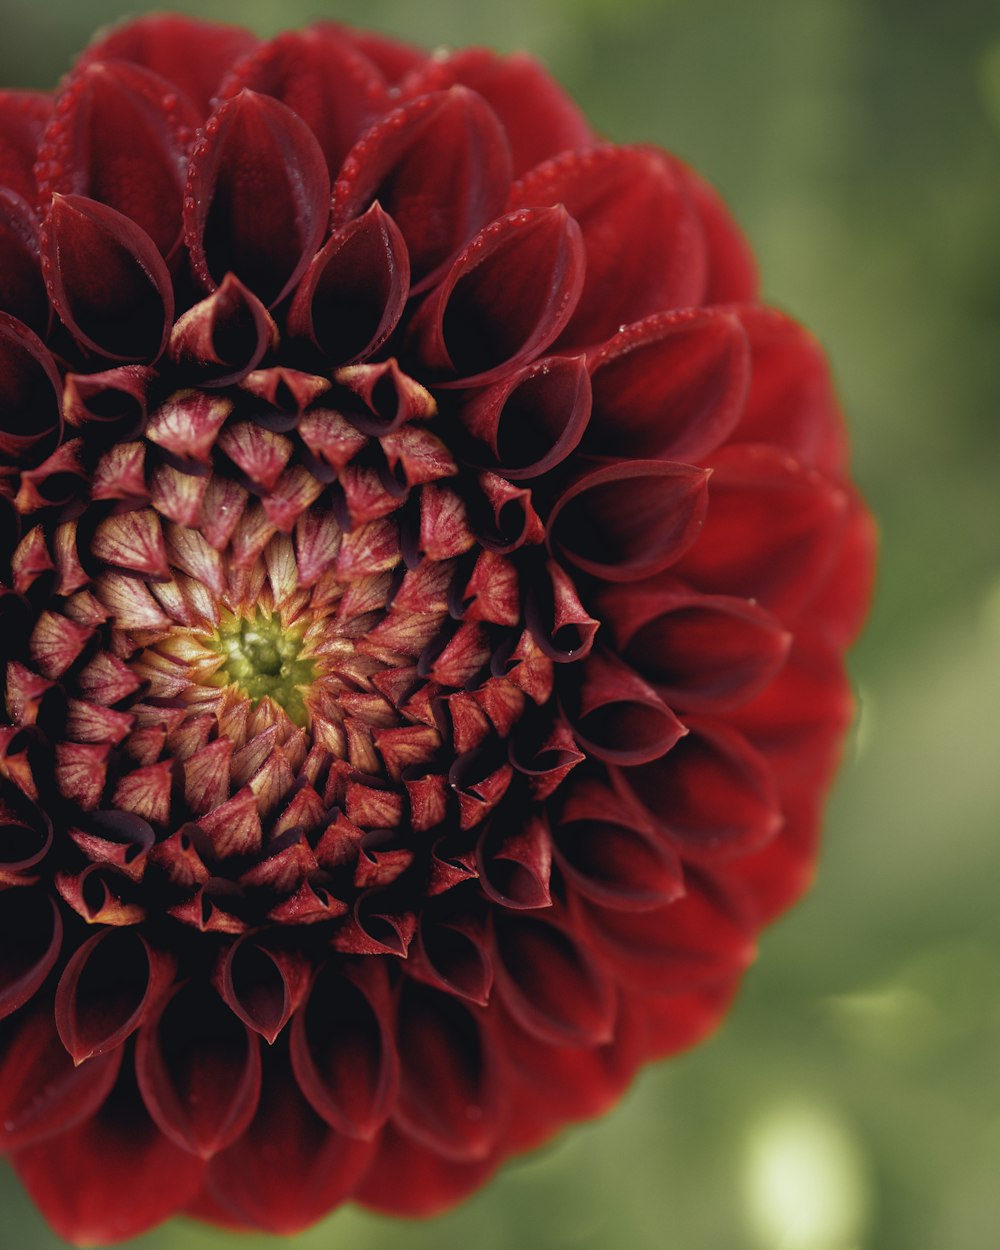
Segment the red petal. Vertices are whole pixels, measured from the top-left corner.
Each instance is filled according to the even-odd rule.
[[[334,364],[362,359],[374,353],[387,339],[400,319],[409,293],[409,257],[399,228],[376,202],[364,214],[337,230],[313,259],[300,284],[289,313],[289,333],[308,339]]]
[[[33,207],[37,201],[34,168],[38,146],[53,109],[50,95],[28,91],[0,91],[0,186],[14,191]]]
[[[4,892],[0,941],[0,1019],[7,1017],[27,1003],[41,987],[60,954],[63,937],[63,922],[58,906],[46,893],[33,889],[20,889]],[[9,824],[7,817],[0,831],[4,865],[8,870],[19,861],[31,865],[37,858],[35,838],[22,847],[23,832],[32,833],[25,826]],[[11,846],[12,835],[17,838],[18,850]]]
[[[182,314],[174,326],[169,340],[169,357],[184,371],[191,371],[200,386],[223,387],[241,380],[258,366],[267,352],[277,346],[278,330],[261,301],[230,271],[211,295]]]
[[[633,765],[651,762],[668,752],[686,732],[685,728],[656,692],[612,653],[602,650],[592,653],[574,673],[579,679],[579,687],[567,689],[561,700],[572,723],[575,737],[587,753],[606,762]]]
[[[410,329],[411,348],[425,365],[441,376],[458,375],[462,386],[482,385],[535,358],[551,344],[569,320],[581,290],[585,264],[579,228],[563,207],[520,210],[490,223],[460,254],[443,280],[420,309]]]
[[[586,572],[610,582],[633,581],[660,571],[679,559],[698,537],[708,508],[708,470],[663,461],[636,461],[609,465],[584,475],[559,498],[548,519],[548,542],[553,551]]]
[[[383,74],[389,83],[394,83],[427,58],[427,53],[422,49],[375,32],[347,27],[336,23],[323,21],[316,24],[317,28],[332,37],[349,43],[363,53]]]
[[[61,405],[61,385],[55,363],[40,339],[22,323],[0,311],[0,453],[19,459],[49,443],[55,443],[62,428]],[[41,455],[34,454],[33,459],[42,459]]]
[[[481,837],[477,845],[476,863],[484,893],[493,901],[503,907],[516,910],[536,909],[550,906],[552,901],[549,887],[551,871],[552,847],[548,825],[544,818],[529,816],[523,823],[512,826],[501,816],[493,821]]]
[[[404,81],[400,88],[404,96],[411,97],[459,84],[469,87],[484,98],[503,123],[512,152],[514,176],[518,176],[547,158],[569,149],[585,147],[593,141],[593,134],[579,109],[539,63],[523,52],[504,57],[488,49],[473,48],[431,58]]]
[[[320,244],[326,231],[329,176],[320,146],[309,128],[292,110],[271,97],[244,90],[214,111],[192,156],[186,192],[185,235],[195,273],[206,287],[213,290],[230,270],[269,307],[279,302],[298,282]]]
[[[671,158],[672,168],[680,180],[699,218],[707,249],[708,277],[702,302],[710,304],[755,300],[759,285],[756,265],[749,244],[716,191],[694,171],[675,158]]]
[[[41,249],[48,290],[60,318],[83,346],[99,355],[118,360],[155,360],[163,352],[173,317],[174,299],[170,276],[155,243],[140,227],[117,211],[84,197],[55,195],[42,229]]]
[[[165,1135],[186,1151],[207,1159],[236,1140],[248,1126],[257,1108],[261,1075],[258,1037],[238,1021],[213,991],[190,983],[174,991],[144,1024],[137,1039],[135,1061],[137,1082],[148,1111]]]
[[[440,921],[429,920],[425,915],[418,928],[416,939],[409,953],[407,967],[409,974],[439,989],[481,1006],[487,1005],[492,983],[492,965],[477,924],[446,916]]]
[[[42,335],[47,332],[50,314],[48,296],[40,268],[37,218],[27,202],[14,192],[0,187],[0,309],[20,320]]]
[[[273,1044],[300,1003],[307,988],[308,968],[301,956],[263,945],[252,933],[241,938],[229,948],[222,963],[220,990],[227,1005],[249,1027]]]
[[[445,1157],[428,1149],[415,1149],[413,1139],[390,1122],[382,1133],[374,1161],[359,1184],[355,1196],[361,1202],[379,1210],[401,1216],[434,1216],[479,1188],[496,1169],[501,1159],[499,1150],[481,1159],[462,1161]]]
[[[347,156],[334,189],[333,222],[335,229],[357,215],[377,199],[397,224],[408,248],[415,292],[426,288],[473,235],[502,210],[510,185],[510,153],[500,121],[481,97],[460,86],[447,91],[422,96],[388,114],[363,136]]]
[[[741,415],[750,380],[750,354],[743,328],[734,314],[708,309],[658,315],[624,329],[601,348],[590,363],[594,410],[583,442],[583,450],[593,455],[698,462],[730,435]]]
[[[588,346],[605,340],[622,325],[666,309],[687,307],[700,303],[704,288],[706,259],[703,238],[695,212],[665,155],[652,149],[601,147],[584,152],[567,152],[527,174],[511,191],[509,208],[562,204],[581,226],[586,254],[586,278],[575,314],[559,340],[560,347]]]

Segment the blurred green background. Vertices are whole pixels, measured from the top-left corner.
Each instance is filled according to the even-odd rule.
[[[758,249],[767,296],[811,324],[828,346],[853,428],[856,471],[882,526],[881,586],[874,616],[853,660],[861,713],[830,812],[820,877],[812,895],[764,938],[761,955],[723,1032],[698,1051],[644,1073],[615,1113],[506,1168],[495,1182],[458,1211],[428,1223],[404,1224],[348,1208],[299,1239],[234,1238],[181,1220],[131,1244],[137,1250],[390,1250],[564,1250],[984,1250],[1000,1244],[1000,959],[997,893],[1000,810],[1000,412],[1000,11],[988,0],[564,0],[346,0],[324,7],[323,0],[179,0],[175,8],[251,25],[265,33],[323,15],[391,31],[427,45],[480,43],[531,50],[546,61],[611,139],[659,141],[698,166],[724,193]],[[0,0],[0,82],[48,87],[99,24],[156,6],[97,0]],[[0,1245],[37,1250],[58,1246],[5,1168],[0,1173]]]

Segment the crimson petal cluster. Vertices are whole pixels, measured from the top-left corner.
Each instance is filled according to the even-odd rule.
[[[163,15],[116,28],[88,48],[56,93],[0,92],[0,641],[6,712],[0,731],[0,1145],[57,1231],[81,1242],[128,1238],[180,1210],[233,1226],[295,1231],[349,1198],[395,1213],[434,1212],[470,1192],[507,1157],[614,1103],[640,1064],[696,1042],[719,1021],[752,955],[756,933],[803,891],[812,871],[820,808],[852,709],[842,658],[868,604],[871,524],[847,476],[843,428],[821,350],[795,322],[759,304],[750,251],[712,189],[676,158],[653,148],[603,144],[574,105],[532,59],[477,50],[435,55],[328,23],[263,42],[243,30]]]

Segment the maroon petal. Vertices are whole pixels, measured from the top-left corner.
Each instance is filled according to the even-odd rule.
[[[372,1159],[373,1144],[339,1134],[315,1113],[303,1096],[283,1057],[265,1069],[260,1105],[252,1124],[238,1141],[210,1161],[207,1173],[208,1194],[221,1209],[242,1223],[273,1233],[292,1234],[310,1225],[351,1194]]]
[[[585,263],[579,227],[562,206],[514,212],[491,223],[464,250],[416,316],[411,329],[411,347],[425,365],[443,377],[459,375],[462,386],[483,385],[539,355],[557,337],[572,314],[582,286]]]
[[[773,615],[752,600],[718,595],[702,595],[688,590],[681,582],[660,580],[601,593],[598,601],[602,619],[612,629],[617,651],[674,707],[697,712],[728,710],[747,702],[773,679],[787,657],[791,636]]]
[[[428,287],[472,236],[503,209],[510,183],[510,152],[500,121],[480,96],[460,86],[448,91],[424,95],[391,112],[362,136],[345,160],[334,189],[333,224],[336,229],[378,200],[400,229],[409,254],[415,293]]]
[[[0,186],[0,309],[22,321],[41,335],[47,332],[49,320],[49,301],[40,266],[38,238],[39,229],[37,217],[27,202],[15,192]]]
[[[334,364],[360,360],[376,352],[396,327],[409,294],[409,257],[399,228],[376,201],[361,217],[354,219],[335,232],[312,261],[301,282],[289,312],[288,325],[291,335],[306,338]]]
[[[122,1049],[75,1064],[63,1045],[54,1023],[51,1001],[45,1001],[22,1013],[5,1024],[0,1035],[0,1147],[5,1153],[52,1137],[88,1119],[97,1111],[115,1084],[124,1053]]]
[[[61,914],[55,901],[34,888],[5,891],[0,932],[0,1019],[7,1017],[28,1002],[41,987],[60,954],[63,937],[63,924]],[[8,824],[4,819],[0,845],[4,870],[34,862],[38,856],[35,838],[26,826]],[[23,830],[32,836],[25,844]],[[17,845],[11,845],[13,835]]]
[[[173,961],[153,949],[142,935],[132,928],[101,929],[74,953],[60,979],[55,1000],[56,1023],[65,1048],[77,1063],[117,1047],[139,1027],[170,983],[173,976]]]
[[[481,1186],[496,1169],[502,1157],[497,1150],[482,1158],[469,1161],[457,1160],[426,1149],[414,1149],[413,1139],[390,1121],[380,1138],[377,1155],[354,1193],[358,1201],[382,1211],[400,1216],[432,1216],[440,1213]]]
[[[61,404],[62,387],[54,360],[40,339],[22,323],[4,312],[0,312],[0,440],[0,452],[15,458],[23,458],[36,449],[56,441],[62,427]]]
[[[407,967],[408,973],[434,987],[481,1006],[488,1004],[492,980],[492,965],[478,925],[458,918],[435,921],[425,917],[418,927],[415,941],[409,952]]]
[[[767,842],[781,828],[782,818],[779,795],[766,759],[739,734],[721,722],[688,718],[689,733],[669,753],[651,763],[619,770],[615,773],[628,792],[637,797],[657,827],[667,835],[683,856],[695,862],[743,853]]]
[[[64,403],[67,423],[82,429],[91,424],[113,423],[120,427],[122,438],[127,438],[142,427],[147,415],[147,399],[155,374],[146,366],[128,365],[92,374],[67,373],[65,380]]]
[[[302,999],[308,985],[308,968],[300,956],[262,944],[254,934],[247,934],[232,945],[226,953],[221,966],[220,989],[227,1006],[250,1028],[273,1044]]]
[[[6,90],[0,92],[0,187],[7,188],[21,197],[32,207],[36,205],[37,197],[34,169],[38,147],[53,110],[52,97],[41,92]]]
[[[575,450],[583,436],[591,411],[591,384],[584,357],[546,357],[520,369],[471,398],[459,411],[459,419],[472,436],[485,447],[482,467],[494,470],[511,481],[530,478],[544,473],[563,461]]]
[[[730,435],[740,417],[750,381],[750,355],[745,332],[734,314],[706,308],[658,315],[623,329],[599,350],[590,363],[594,406],[582,449],[593,455],[698,462]]]
[[[427,54],[423,49],[376,32],[347,27],[334,22],[320,21],[315,26],[329,36],[350,44],[361,52],[381,71],[388,83],[395,83],[427,58]]]
[[[41,202],[46,205],[52,194],[83,196],[108,206],[130,219],[150,236],[163,256],[169,256],[180,242],[187,152],[200,119],[197,110],[163,78],[137,66],[122,62],[93,63],[71,78],[57,99],[57,114],[43,137],[37,176]]]
[[[519,176],[544,160],[566,150],[587,147],[593,140],[593,133],[579,109],[539,63],[525,53],[503,56],[485,48],[473,48],[431,58],[404,81],[400,89],[404,96],[411,97],[461,84],[475,91],[485,99],[502,122],[511,148],[514,177]]]
[[[559,663],[576,662],[589,654],[600,624],[584,607],[580,600],[573,580],[559,564],[549,560],[543,573],[539,571],[528,604],[526,618],[533,637],[546,656]]]
[[[120,360],[156,360],[164,349],[173,317],[174,299],[170,276],[154,241],[139,226],[115,210],[84,197],[55,195],[41,231],[42,262],[50,297],[61,319],[84,347],[104,357]]]
[[[496,983],[505,1005],[521,1027],[544,1043],[575,1046],[595,1046],[611,1040],[616,1012],[616,996],[613,986],[599,966],[565,927],[532,916],[497,913],[494,918]]]
[[[231,271],[269,307],[279,302],[301,277],[322,240],[326,229],[329,177],[322,151],[307,124],[285,105],[270,97],[247,90],[224,102],[214,111],[192,156],[185,200],[185,236],[196,276],[211,290]]]
[[[688,307],[700,303],[705,283],[705,249],[697,215],[666,157],[653,149],[604,146],[581,152],[566,152],[527,174],[511,191],[509,208],[563,204],[582,229],[586,259],[586,278],[575,314],[558,341],[562,348],[588,346],[605,340],[621,326],[665,309]]]
[[[81,64],[86,65],[96,61],[124,61],[145,67],[179,87],[204,114],[217,91],[224,68],[246,54],[258,40],[251,32],[234,26],[213,23],[178,15],[160,14],[128,21],[91,44],[81,57]]]
[[[12,1164],[36,1204],[59,1236],[80,1245],[97,1245],[125,1240],[145,1232],[190,1202],[201,1186],[203,1162],[178,1147],[149,1119],[126,1066],[118,1085],[95,1115],[58,1136],[13,1153]]]
[[[178,365],[194,372],[199,385],[217,387],[226,386],[243,379],[258,366],[268,351],[276,347],[278,339],[277,327],[262,303],[233,273],[227,273],[216,290],[181,316],[173,327],[169,342],[169,357]]]
[[[656,692],[624,663],[608,651],[598,650],[586,658],[578,672],[580,684],[565,692],[563,703],[572,724],[576,739],[587,753],[606,762],[633,765],[647,763],[665,754],[685,735],[686,729]]]
[[[594,470],[579,479],[557,501],[548,519],[548,541],[553,551],[584,571],[610,582],[632,581],[658,572],[678,560],[697,538],[706,517],[708,471],[680,463],[635,460]]]
[[[489,898],[503,907],[519,910],[551,907],[550,881],[552,852],[550,831],[546,820],[537,816],[527,818],[521,826],[513,827],[502,816],[494,820],[479,840],[477,847],[477,866],[483,890]]]
[[[138,1034],[135,1057],[136,1076],[142,1097],[152,1118],[167,1136],[185,1151],[207,1159],[235,1141],[249,1125],[257,1108],[261,1077],[259,1042],[256,1034],[240,1023],[212,990],[190,983],[175,990],[147,1020]]]
[[[398,1087],[398,1058],[393,1033],[385,968],[365,965],[349,965],[342,976],[330,971],[316,980],[309,997],[293,1018],[290,1046],[292,1066],[301,1091],[318,1114],[335,1129],[349,1137],[371,1140],[391,1112]]]
[[[484,1158],[489,1153],[497,1137],[502,1106],[501,1088],[487,1033],[479,1022],[482,1017],[451,996],[407,979],[402,993],[397,1037],[402,1066],[400,1092],[393,1119],[406,1134],[439,1155],[460,1161]]]
[[[747,241],[718,194],[701,176],[676,158],[671,158],[671,166],[684,188],[699,218],[707,250],[707,280],[702,302],[707,304],[750,301],[757,298],[759,284],[756,264]]]
[[[221,98],[233,97],[243,88],[278,99],[306,121],[325,154],[331,175],[336,173],[350,148],[375,117],[385,112],[389,102],[384,77],[365,55],[320,25],[303,31],[286,33],[258,46],[232,69],[219,92]]]

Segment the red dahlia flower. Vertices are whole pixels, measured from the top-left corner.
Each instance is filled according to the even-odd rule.
[[[56,94],[0,94],[0,601],[6,716],[0,729],[0,1144],[57,1231],[85,1242],[129,1237],[179,1210],[237,1226],[297,1230],[348,1198],[398,1213],[434,1212],[478,1186],[504,1158],[613,1103],[641,1063],[694,1043],[717,1023],[751,957],[757,931],[799,895],[811,876],[820,810],[852,708],[841,659],[867,605],[871,525],[847,477],[843,429],[821,351],[793,321],[758,304],[751,254],[714,193],[680,161],[653,148],[606,145],[534,61],[477,50],[439,57],[328,24],[263,43],[237,29],[163,16],[120,27],[88,49]]]

